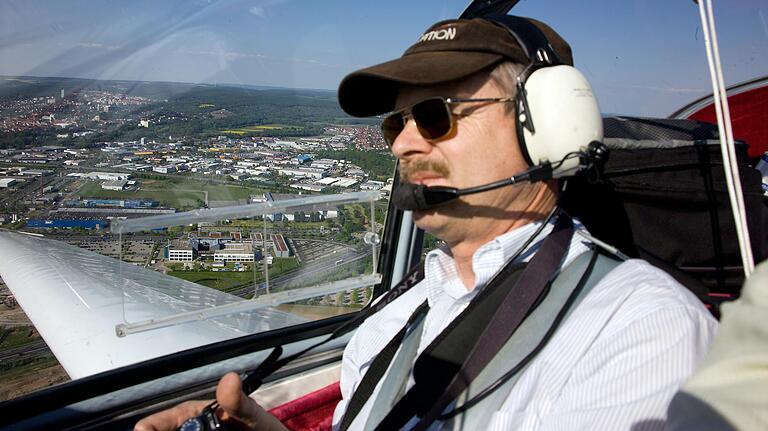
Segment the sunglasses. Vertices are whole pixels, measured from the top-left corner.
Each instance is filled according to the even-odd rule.
[[[455,113],[451,110],[451,106],[463,103],[500,103],[513,102],[514,98],[510,97],[496,98],[452,98],[434,97],[422,101],[394,112],[385,118],[381,126],[382,134],[387,145],[391,147],[396,139],[403,130],[409,118],[413,118],[421,136],[428,140],[438,140],[447,136],[452,132],[455,126],[455,117],[470,115]]]

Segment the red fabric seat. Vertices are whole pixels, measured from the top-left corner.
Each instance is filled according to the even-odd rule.
[[[341,397],[339,382],[336,382],[327,386],[281,405],[270,410],[269,412],[278,418],[289,430],[296,431],[322,431],[331,430],[334,410]]]

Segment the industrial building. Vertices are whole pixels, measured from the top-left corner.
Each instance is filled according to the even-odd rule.
[[[291,184],[290,187],[295,189],[308,191],[313,192],[320,192],[326,188],[326,187],[314,184],[308,184],[298,183],[296,184]]]
[[[131,200],[101,199],[79,199],[77,200],[68,200],[64,201],[64,206],[68,207],[83,208],[100,208],[107,207],[130,208],[153,208],[158,206],[158,202],[153,200],[139,200],[135,199]]]
[[[195,249],[191,246],[189,241],[180,239],[177,239],[170,242],[170,244],[166,247],[165,254],[166,259],[170,261],[181,262],[192,262],[196,256]]]
[[[32,176],[37,177],[50,175],[53,171],[46,170],[42,170],[22,169],[24,170],[20,170],[19,175],[26,176]]]
[[[249,236],[244,238],[240,231],[221,232],[215,231],[200,231],[189,234],[188,238],[177,239],[170,242],[165,251],[165,258],[170,261],[183,262],[190,262],[198,259],[211,260],[215,262],[252,262],[262,260],[262,248],[268,250],[266,255],[273,254],[277,257],[290,257],[292,253],[283,235],[279,234],[270,235],[264,245],[264,236],[257,232],[251,232]]]
[[[275,257],[285,258],[290,257],[291,253],[289,248],[282,234],[272,234],[273,250]]]
[[[306,154],[300,154],[290,159],[290,163],[294,165],[308,165],[312,162],[312,158],[310,155]]]
[[[255,256],[252,244],[249,242],[230,242],[223,244],[224,248],[214,253],[214,260],[220,262],[254,262]]]
[[[313,178],[318,179],[322,178],[327,175],[326,170],[322,169],[312,168],[303,168],[283,168],[278,171],[280,175],[289,176],[297,178]]]
[[[360,190],[379,190],[383,188],[386,184],[384,182],[378,181],[370,180],[360,185]]]
[[[29,219],[26,223],[27,227],[32,228],[71,228],[94,229],[100,229],[108,227],[108,221],[104,220],[80,220],[58,219]]]
[[[12,186],[18,182],[16,179],[12,178],[4,178],[0,179],[0,188],[7,188]]]
[[[114,181],[123,180],[127,180],[130,178],[130,174],[124,173],[97,172],[96,172],[90,172],[86,174],[80,174],[77,176],[83,176],[90,179],[97,180]],[[73,175],[72,173],[67,176]]]
[[[348,188],[356,185],[359,181],[355,179],[350,178],[338,177],[326,177],[314,182],[322,186],[330,186],[342,188]]]
[[[177,172],[177,167],[176,165],[168,164],[170,165],[157,166],[153,167],[153,171],[155,172],[167,174]]]
[[[339,161],[332,159],[318,159],[320,160],[315,160],[311,162],[311,167],[325,170],[334,168],[339,165]]]
[[[105,181],[101,186],[103,189],[108,190],[120,191],[124,190],[128,182],[127,180],[116,180],[114,181]]]

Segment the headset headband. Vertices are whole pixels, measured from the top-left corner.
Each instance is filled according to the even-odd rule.
[[[545,34],[535,25],[527,19],[516,16],[506,15],[490,15],[483,18],[495,23],[508,30],[525,52],[528,57],[532,68],[559,65],[563,63],[551,45]]]

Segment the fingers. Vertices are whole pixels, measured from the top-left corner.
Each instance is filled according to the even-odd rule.
[[[227,373],[219,382],[216,392],[216,397],[219,404],[218,414],[221,420],[235,426],[237,429],[284,430],[283,425],[273,416],[268,413],[252,399],[242,392],[241,378],[236,373]],[[199,415],[211,401],[188,401],[170,409],[156,413],[141,420],[134,426],[134,431],[175,431],[189,418]]]
[[[217,400],[223,411],[221,418],[231,423],[238,423],[241,429],[250,429],[264,431],[274,431],[287,430],[277,418],[267,412],[251,398],[242,392],[242,386],[240,377],[234,373],[227,373],[220,381],[216,392]]]
[[[255,401],[243,393],[241,379],[236,373],[227,373],[220,381],[217,387],[216,393],[216,397],[220,407],[224,410],[223,419],[235,419],[251,428],[255,427],[261,416],[266,413]]]
[[[174,431],[184,423],[189,418],[199,415],[205,406],[212,401],[188,401],[170,409],[159,412],[145,418],[138,422],[134,427],[134,431]]]

